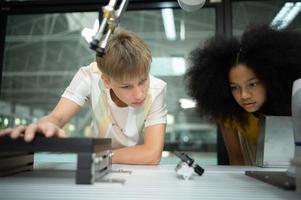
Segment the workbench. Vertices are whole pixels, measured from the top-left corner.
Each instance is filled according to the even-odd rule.
[[[25,200],[78,200],[82,199],[87,200],[113,200],[117,199],[124,200],[129,200],[138,199],[145,200],[149,199],[154,200],[160,199],[169,200],[181,200],[185,199],[190,200],[198,200],[202,199],[207,200],[243,200],[263,200],[294,200],[301,199],[301,195],[293,191],[286,191],[249,177],[243,173],[247,170],[257,171],[255,170],[283,171],[286,169],[269,169],[254,167],[216,166],[201,166],[205,169],[205,173],[201,176],[194,175],[190,180],[183,180],[178,177],[174,169],[175,165],[142,166],[134,165],[112,165],[112,173],[107,174],[102,180],[91,185],[81,185],[75,184],[74,175],[76,167],[74,163],[51,163],[43,162],[35,165],[34,170],[7,177],[0,177],[0,200],[12,200],[16,199]]]

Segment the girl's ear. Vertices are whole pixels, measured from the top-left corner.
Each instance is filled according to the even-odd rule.
[[[105,74],[101,74],[101,78],[106,88],[109,89],[111,88],[110,78],[106,75]]]

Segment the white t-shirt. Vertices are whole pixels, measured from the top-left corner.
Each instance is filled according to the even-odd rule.
[[[143,142],[143,128],[149,126],[159,124],[166,124],[166,120],[167,110],[165,98],[166,94],[166,83],[163,81],[150,75],[150,85],[147,97],[143,105],[139,108],[129,107],[119,107],[112,101],[109,90],[106,89],[101,79],[101,73],[97,67],[97,63],[93,62],[89,66],[81,67],[74,77],[70,84],[66,89],[62,96],[72,101],[81,106],[87,103],[92,107],[93,115],[93,120],[92,124],[93,130],[93,136],[97,137],[112,138],[112,148],[117,148],[136,145]]]

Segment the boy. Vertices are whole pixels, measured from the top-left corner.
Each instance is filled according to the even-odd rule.
[[[77,112],[85,103],[89,103],[93,112],[93,136],[98,137],[112,138],[113,155],[112,159],[112,163],[140,164],[159,164],[164,143],[164,135],[165,131],[167,110],[165,101],[166,83],[150,75],[149,74],[151,59],[151,52],[144,42],[133,33],[126,31],[122,31],[112,36],[107,46],[105,56],[96,58],[96,63],[92,63],[86,67],[82,67],[77,73],[52,112],[35,123],[25,126],[20,126],[13,129],[9,128],[0,132],[0,135],[10,134],[11,138],[16,138],[24,134],[25,141],[30,142],[38,131],[48,137],[56,136],[61,137],[67,137],[62,128]]]

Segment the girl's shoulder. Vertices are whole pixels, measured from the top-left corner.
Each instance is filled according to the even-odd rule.
[[[253,129],[253,127],[258,127],[259,119],[251,113],[246,113],[247,118],[247,122],[244,124],[241,123],[241,122],[228,119],[221,123],[225,126],[225,127],[235,129],[241,132],[245,132],[251,129]]]
[[[251,113],[247,113],[247,118],[248,120],[246,124],[244,125],[237,121],[234,121],[226,120],[223,124],[225,127],[233,129],[237,131],[242,135],[248,138],[254,142],[255,143],[256,143],[259,130],[259,119]]]

